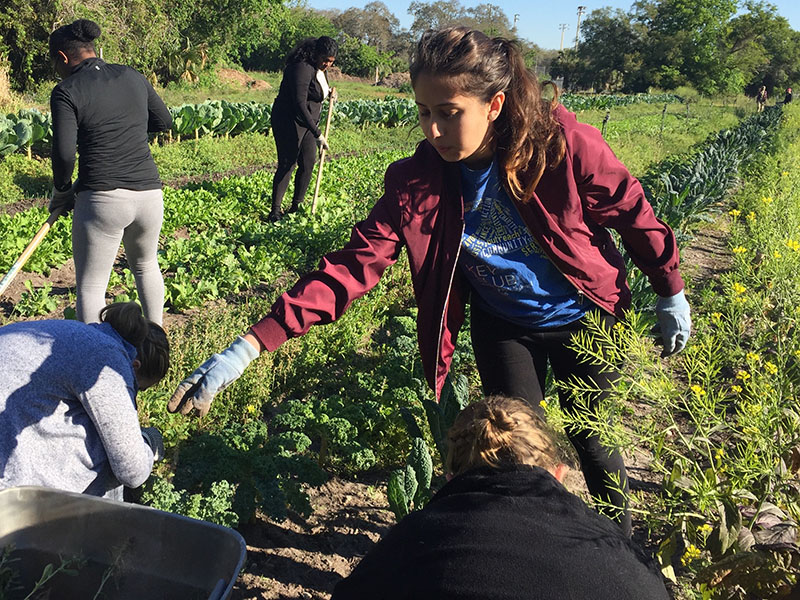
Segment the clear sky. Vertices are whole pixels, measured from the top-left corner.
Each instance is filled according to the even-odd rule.
[[[563,23],[569,25],[564,34],[564,46],[574,45],[577,20],[577,6],[585,5],[587,14],[596,9],[608,6],[628,10],[633,5],[633,0],[597,0],[584,0],[580,2],[569,3],[556,0],[461,0],[462,7],[470,7],[487,1],[501,7],[512,22],[518,14],[517,27],[519,37],[529,40],[546,49],[556,49],[560,47],[561,33],[559,26]],[[776,6],[779,14],[787,19],[794,30],[800,30],[800,0],[771,0],[771,4]],[[363,8],[370,0],[307,0],[309,8],[318,9],[334,9],[345,10],[351,7]],[[409,0],[382,0],[391,12],[399,19],[401,27],[409,28],[413,20],[408,13]]]

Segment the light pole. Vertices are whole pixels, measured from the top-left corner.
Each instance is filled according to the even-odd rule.
[[[560,52],[561,51],[563,50],[564,36],[566,29],[568,29],[568,24],[563,23],[558,26],[561,32]]]
[[[514,14],[513,21],[513,28],[515,33],[516,33],[517,23],[519,19],[520,15],[517,13],[518,14]]]
[[[577,24],[575,44],[575,50],[579,49],[578,48],[580,31],[580,25],[581,17],[584,13],[586,9],[586,6],[578,6],[577,11]]]

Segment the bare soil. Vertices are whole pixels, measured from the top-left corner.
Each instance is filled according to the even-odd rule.
[[[273,88],[268,82],[250,77],[247,73],[234,69],[222,68],[217,70],[217,75],[221,82],[232,84],[251,89],[262,90],[267,90]]]

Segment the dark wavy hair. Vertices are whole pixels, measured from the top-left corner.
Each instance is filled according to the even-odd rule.
[[[167,373],[170,363],[170,345],[165,331],[158,325],[150,321],[144,317],[140,305],[134,302],[120,302],[107,305],[100,312],[100,320],[111,325],[120,336],[136,348],[137,357],[141,364],[139,374],[149,379],[160,381]]]
[[[67,25],[60,27],[51,33],[49,39],[49,50],[51,58],[55,59],[59,51],[63,52],[70,59],[74,58],[79,54],[81,50],[90,50],[95,53],[94,40],[98,38],[101,34],[101,29],[99,25],[93,21],[86,19],[79,19]]]
[[[333,38],[326,36],[322,36],[317,38],[312,37],[301,40],[289,54],[286,61],[287,65],[304,61],[312,63],[318,59],[324,57],[337,56],[338,52],[338,44]]]
[[[516,42],[500,37],[491,38],[479,31],[463,27],[451,27],[424,33],[417,46],[410,68],[412,87],[422,73],[448,78],[465,95],[477,97],[488,103],[499,92],[505,92],[505,102],[500,114],[493,124],[493,142],[503,174],[506,191],[517,200],[524,202],[530,199],[545,169],[557,166],[565,155],[565,143],[560,125],[552,113],[558,103],[558,88],[551,82],[547,82],[554,88],[554,96],[550,101],[542,98],[542,89],[535,75],[526,66],[521,52]]]

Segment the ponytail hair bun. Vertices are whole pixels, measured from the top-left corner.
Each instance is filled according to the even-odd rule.
[[[170,351],[169,342],[165,332],[158,324],[149,321],[144,317],[141,307],[135,302],[120,302],[105,306],[100,312],[100,321],[111,325],[120,336],[136,348],[137,358],[140,362],[139,375],[158,382],[166,375],[170,365],[169,357]]]
[[[554,435],[541,418],[537,416],[530,405],[520,398],[493,396],[467,406],[457,417],[448,434],[448,452],[446,467],[450,473],[459,474],[470,469],[485,466],[499,468],[521,464],[541,467],[552,471],[563,460]]]
[[[71,23],[58,28],[50,34],[49,43],[50,57],[55,59],[58,53],[62,52],[70,58],[77,58],[80,52],[83,50],[95,52],[94,42],[101,34],[101,28],[96,22],[86,19],[79,19]]]
[[[101,35],[101,29],[99,25],[93,21],[86,19],[79,19],[69,25],[70,30],[76,41],[87,43],[93,42],[96,39]]]

